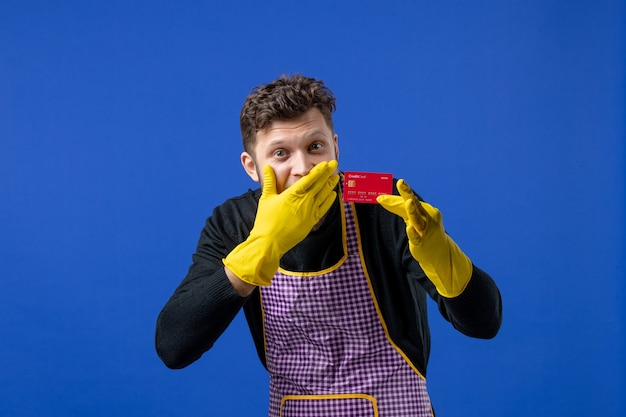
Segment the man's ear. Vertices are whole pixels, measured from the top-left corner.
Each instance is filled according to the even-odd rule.
[[[256,164],[253,157],[248,152],[243,152],[241,155],[241,162],[244,169],[251,179],[256,182],[260,182],[259,174],[258,173]]]
[[[338,139],[338,135],[336,134],[334,134],[333,141],[334,139],[335,153],[336,159],[338,159],[339,155]]]

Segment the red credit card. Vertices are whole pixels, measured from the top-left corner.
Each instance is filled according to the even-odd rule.
[[[352,171],[348,171],[344,173],[344,201],[348,202],[367,203],[377,203],[376,196],[383,194],[392,194],[393,180],[392,174],[388,173],[358,172]]]

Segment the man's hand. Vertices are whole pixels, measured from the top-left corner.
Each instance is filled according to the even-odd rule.
[[[400,196],[384,195],[378,196],[377,200],[379,204],[389,211],[401,217],[405,220],[410,252],[419,263],[426,275],[433,283],[441,295],[448,297],[458,296],[465,288],[471,276],[473,267],[471,262],[458,246],[445,232],[441,214],[438,209],[424,202],[420,202],[409,186],[402,179],[397,182],[397,186]]]
[[[254,224],[248,238],[229,253],[223,261],[226,268],[242,281],[254,285],[270,285],[272,277],[278,269],[280,258],[288,251],[304,239],[330,208],[336,198],[335,187],[340,177],[336,174],[337,161],[333,161],[318,163],[309,173],[281,193],[277,193],[275,174],[269,164],[264,167],[263,187]]]

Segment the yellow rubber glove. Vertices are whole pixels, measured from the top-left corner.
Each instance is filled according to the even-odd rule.
[[[396,183],[400,196],[384,195],[378,196],[377,200],[379,204],[389,211],[405,219],[410,252],[419,263],[426,275],[435,286],[438,292],[442,295],[449,298],[459,295],[465,288],[471,277],[472,271],[472,264],[470,260],[461,250],[458,246],[445,232],[440,211],[432,206],[419,200],[405,181],[401,179]]]
[[[337,195],[335,189],[340,177],[336,174],[337,160],[318,163],[311,171],[281,193],[277,193],[274,170],[268,164],[264,168],[263,187],[254,224],[249,237],[230,252],[223,261],[224,265],[240,279],[248,284],[265,286],[269,285],[279,266],[279,261],[283,255],[306,237],[332,205]]]

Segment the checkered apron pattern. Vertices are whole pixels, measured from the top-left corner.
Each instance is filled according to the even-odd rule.
[[[388,339],[377,310],[360,255],[360,245],[351,203],[343,203],[344,229],[348,256],[334,268],[316,273],[293,273],[285,271],[277,272],[271,286],[260,288],[264,317],[266,358],[270,376],[270,396],[269,417],[432,417],[431,405],[424,378],[415,371]]]

